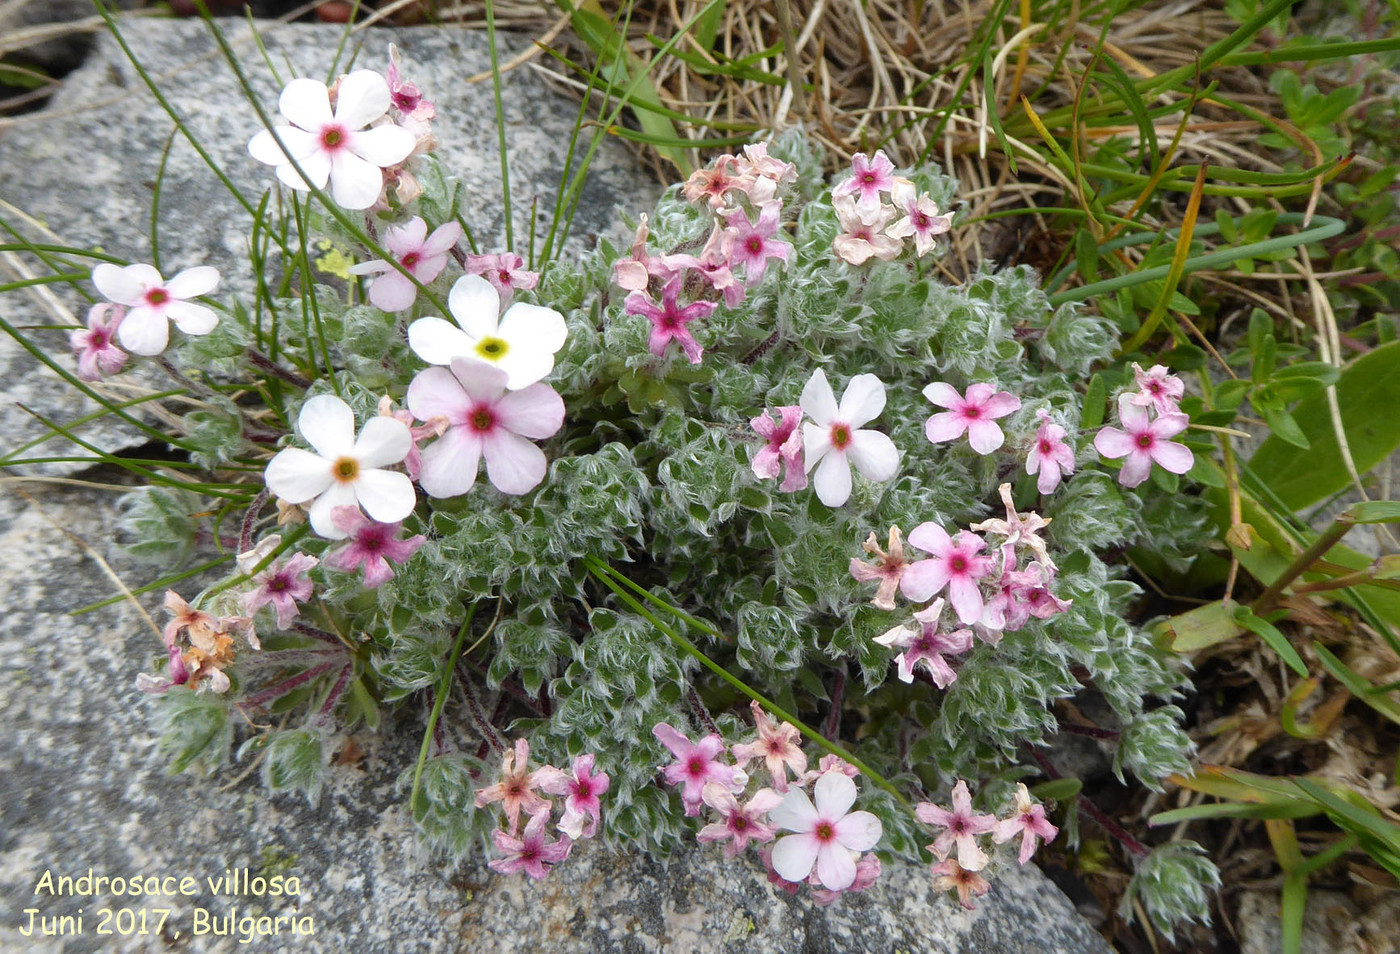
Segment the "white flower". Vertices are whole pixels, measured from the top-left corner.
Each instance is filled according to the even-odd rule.
[[[310,78],[293,79],[280,94],[279,110],[291,125],[278,125],[276,131],[287,151],[278,145],[271,129],[258,132],[247,145],[251,155],[259,161],[275,166],[278,178],[292,188],[308,192],[309,187],[290,160],[296,160],[312,185],[324,189],[329,181],[332,199],[347,210],[369,209],[378,199],[383,189],[382,168],[391,167],[405,160],[416,146],[414,134],[392,123],[366,128],[385,116],[391,105],[390,89],[384,77],[372,70],[357,70],[340,79],[336,109],[332,115],[327,85]]]
[[[209,333],[218,324],[218,317],[211,309],[187,300],[215,291],[221,278],[214,267],[200,266],[184,270],[167,282],[152,265],[137,264],[121,267],[107,262],[94,267],[91,278],[98,290],[112,302],[126,306],[128,310],[117,328],[117,336],[123,346],[132,353],[148,356],[158,355],[167,347],[169,340],[169,322],[173,321],[187,335],[202,335]]]
[[[863,477],[876,482],[891,479],[898,470],[899,454],[889,437],[876,431],[858,429],[880,415],[885,405],[885,386],[874,374],[860,374],[850,380],[839,407],[823,370],[817,369],[804,387],[799,404],[815,423],[803,423],[806,472],[816,470],[812,483],[821,502],[831,507],[840,507],[849,497],[852,485],[850,463],[854,464]]]
[[[815,805],[800,787],[790,786],[784,801],[770,811],[769,820],[775,826],[794,833],[777,840],[771,856],[773,868],[785,881],[800,882],[806,880],[815,866],[818,879],[827,890],[844,891],[856,880],[856,859],[860,853],[875,847],[883,833],[882,824],[876,816],[866,811],[848,812],[858,796],[856,784],[841,772],[828,772],[820,777],[814,787]]]
[[[409,515],[415,505],[415,493],[411,482],[405,474],[379,469],[402,461],[414,445],[408,426],[392,417],[376,416],[368,419],[356,440],[354,415],[347,403],[332,395],[317,395],[303,404],[297,424],[303,438],[315,448],[316,453],[292,447],[281,450],[266,467],[265,482],[269,491],[288,502],[301,505],[315,499],[308,512],[314,532],[327,539],[345,539],[347,535],[332,518],[336,507],[361,505],[371,518],[382,523],[397,523]]]
[[[456,357],[492,364],[507,374],[506,387],[511,391],[522,389],[543,379],[553,369],[555,353],[562,347],[568,333],[564,317],[555,310],[522,302],[514,304],[500,317],[500,295],[488,281],[476,274],[458,278],[449,295],[448,306],[458,326],[438,317],[426,317],[413,322],[408,329],[409,346],[429,364],[448,365]]]

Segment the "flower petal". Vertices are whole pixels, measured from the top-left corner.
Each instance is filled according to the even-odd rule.
[[[408,338],[411,349],[423,360],[429,364],[446,365],[455,357],[470,354],[474,341],[468,334],[444,319],[437,317],[424,317],[413,322],[408,329]]]
[[[550,386],[543,384],[536,384],[507,394],[496,403],[495,410],[499,423],[509,431],[530,439],[543,439],[554,435],[562,425],[565,415],[565,405],[562,398]]]
[[[411,307],[417,297],[418,289],[409,279],[391,268],[371,282],[368,296],[372,305],[386,312],[404,311]],[[358,269],[365,266],[353,266]]]
[[[311,187],[324,188],[329,180],[332,169],[332,163],[330,157],[322,151],[317,151],[297,160],[306,176],[305,180],[294,166],[287,162],[276,167],[277,178],[292,189],[308,192]]]
[[[420,371],[411,381],[406,398],[406,405],[418,420],[427,421],[437,417],[445,417],[451,420],[459,419],[470,411],[472,402],[457,379],[449,369],[437,367]],[[445,325],[440,319],[422,319],[438,321]],[[462,334],[454,328],[453,333]]]
[[[826,427],[837,417],[838,409],[834,394],[823,370],[818,368],[809,379],[805,385],[798,404],[819,426]]]
[[[818,859],[819,844],[814,837],[804,834],[796,834],[783,837],[776,842],[771,857],[771,861],[774,871],[785,880],[800,883],[809,876]],[[854,878],[854,868],[852,864],[852,881]]]
[[[954,440],[960,437],[967,428],[967,420],[962,414],[956,411],[947,411],[932,415],[925,423],[925,433],[928,440],[932,443],[939,443]]]
[[[472,362],[498,369],[506,374],[506,388],[513,390],[522,389],[539,382],[552,371],[554,364],[554,354],[548,351],[534,347],[529,338],[510,342],[508,352],[498,360],[490,361],[474,353],[467,356]]]
[[[493,405],[505,395],[507,390],[507,377],[504,371],[488,363],[475,361],[465,357],[454,357],[451,362],[450,369],[464,391],[473,401],[489,403]]]
[[[188,299],[208,294],[217,289],[220,279],[220,275],[217,269],[210,266],[197,266],[183,270],[166,283],[165,287],[170,296],[177,299]]]
[[[942,382],[929,383],[922,391],[922,394],[932,403],[938,406],[951,409],[961,408],[965,402],[960,394],[949,384]]]
[[[408,426],[395,418],[382,416],[369,417],[354,444],[354,454],[361,468],[378,468],[401,462],[413,447],[413,441]]]
[[[359,130],[383,116],[388,110],[391,103],[390,91],[384,76],[372,70],[363,69],[352,72],[341,79],[338,88],[335,119],[352,130]]]
[[[209,334],[217,325],[219,320],[217,315],[211,308],[191,302],[177,300],[169,303],[165,309],[167,317],[183,332],[188,335],[200,335]]]
[[[1190,470],[1194,463],[1194,457],[1192,451],[1184,445],[1176,442],[1168,441],[1157,441],[1152,450],[1151,457],[1166,470],[1175,474],[1183,474]]]
[[[829,452],[817,466],[811,482],[821,502],[829,507],[841,507],[849,498],[852,487],[850,464],[844,452]]]
[[[816,812],[823,818],[833,818],[845,815],[857,797],[857,789],[853,780],[841,772],[827,772],[818,779],[813,789]]]
[[[892,440],[885,434],[871,430],[859,430],[854,432],[847,453],[861,475],[871,481],[880,482],[888,480],[897,473],[899,465],[899,453]]]
[[[412,483],[405,474],[379,469],[362,469],[353,484],[355,496],[371,518],[382,523],[394,523],[404,520],[412,511],[417,500]],[[380,417],[371,420],[393,421],[389,418]]]
[[[443,224],[433,231],[422,244],[422,254],[426,256],[436,256],[447,252],[459,242],[463,234],[462,226],[454,220]]]
[[[943,559],[919,560],[907,567],[900,579],[900,590],[906,598],[914,602],[922,602],[931,598],[945,587],[949,579],[949,574]]]
[[[993,421],[985,419],[981,419],[970,422],[967,428],[969,443],[974,451],[983,455],[989,454],[1001,447],[1006,439],[1001,428]]]
[[[564,345],[568,331],[564,317],[557,310],[522,302],[510,306],[500,320],[499,335],[509,341],[528,340],[532,347],[554,354]]]
[[[1111,427],[1103,427],[1094,438],[1094,446],[1103,457],[1110,459],[1115,459],[1129,456],[1134,450],[1136,445],[1130,435],[1121,430]]]
[[[484,439],[482,453],[486,460],[488,479],[501,492],[514,495],[524,494],[538,485],[544,478],[548,465],[545,455],[538,447],[526,439],[498,427]]]
[[[285,125],[276,125],[273,130],[264,129],[260,131],[249,140],[248,147],[249,154],[258,161],[275,166],[287,163],[289,158],[302,162],[321,148],[319,138],[313,134],[293,126]],[[279,137],[283,145],[278,145]]]
[[[836,837],[838,842],[848,849],[859,851],[868,851],[876,846],[883,834],[883,827],[879,818],[870,812],[858,811],[850,814],[839,821],[836,827]]]
[[[161,286],[162,282],[161,276],[152,266],[139,264],[123,267],[104,262],[94,267],[91,277],[94,286],[110,301],[125,305],[140,305],[148,288]]]
[[[282,450],[270,461],[265,473],[265,483],[269,492],[290,503],[300,504],[325,492],[334,481],[331,465],[326,459],[301,448],[290,447]]]
[[[474,339],[497,335],[500,322],[500,295],[491,284],[479,275],[467,274],[457,279],[449,293],[448,306],[458,325]]]
[[[167,347],[169,339],[169,322],[162,313],[145,306],[138,306],[129,311],[117,328],[117,335],[123,347],[131,353],[148,356],[158,355]]]
[[[826,845],[819,851],[816,864],[818,878],[824,887],[833,891],[843,891],[854,883],[856,875],[855,862],[849,851],[838,845]]]
[[[772,824],[785,830],[803,832],[810,830],[819,817],[816,809],[804,791],[794,786],[790,788],[786,796],[780,804],[773,808],[769,815]]]
[[[340,151],[331,160],[330,189],[332,197],[337,204],[348,210],[364,210],[374,205],[383,190],[383,173],[379,167],[348,151]]]
[[[283,116],[302,129],[315,133],[332,120],[332,114],[329,102],[329,92],[325,83],[308,78],[296,78],[287,84],[279,97],[279,109]]]
[[[412,152],[416,145],[416,138],[409,130],[397,125],[386,125],[354,133],[349,138],[346,145],[351,152],[373,165],[383,168],[393,166],[405,160]]]
[[[333,482],[325,492],[321,493],[307,510],[308,518],[314,532],[325,539],[338,540],[347,538],[347,532],[341,528],[335,519],[334,514],[337,508],[348,506],[356,506],[356,496],[353,486],[347,483]]]
[[[315,448],[317,452],[329,462],[352,453],[355,439],[355,424],[353,412],[347,403],[333,395],[322,394],[311,398],[303,405],[298,418],[298,428],[303,438]]]
[[[885,407],[886,399],[886,391],[883,382],[874,374],[866,373],[854,376],[850,381],[842,397],[837,415],[839,419],[854,429],[858,428],[879,416]]]
[[[933,554],[940,554],[949,549],[952,545],[951,539],[945,530],[937,523],[930,521],[926,521],[913,529],[907,536],[907,542],[917,548]]]
[[[419,477],[419,484],[429,496],[439,498],[453,497],[466,493],[473,485],[477,476],[482,449],[482,440],[467,428],[452,428],[422,452],[422,465]]]

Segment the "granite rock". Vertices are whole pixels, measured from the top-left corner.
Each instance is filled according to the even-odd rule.
[[[36,241],[95,248],[136,261],[151,261],[150,210],[163,149],[173,126],[113,37],[104,34],[84,66],[70,75],[48,110],[0,122],[0,195],[33,221],[26,231]],[[465,79],[490,68],[485,34],[464,29],[421,28],[373,31],[367,35],[356,65],[383,69],[391,41],[402,51],[405,75],[417,83],[439,107],[434,126],[444,167],[464,182],[463,214],[484,252],[505,248],[495,114],[490,83],[466,84]],[[245,147],[260,123],[202,20],[124,19],[123,35],[178,114],[230,180],[254,205],[274,181],[270,168],[251,159]],[[215,265],[224,275],[218,298],[250,292],[254,281],[245,254],[253,220],[183,138],[174,138],[161,190],[157,233],[164,275],[192,265]],[[578,105],[550,88],[527,66],[505,74],[503,94],[517,246],[527,243],[531,204],[538,199],[540,240],[558,190]],[[0,430],[8,442],[47,433],[19,404],[62,423],[96,409],[5,336],[0,334]],[[645,175],[620,142],[609,139],[593,159],[565,254],[577,253],[616,224],[615,203],[634,214],[654,203],[661,185]],[[257,29],[281,75],[328,76],[342,32],[337,26],[263,23]],[[65,285],[0,296],[0,311],[15,325],[80,324],[88,303]],[[222,22],[264,107],[274,115],[280,86],[253,43],[248,25]],[[95,445],[110,452],[145,442],[137,430],[102,420],[81,431]],[[40,339],[71,369],[63,332],[40,332]],[[524,36],[503,35],[500,55],[505,60],[530,45]],[[0,276],[15,277],[16,258],[0,256]],[[136,379],[149,386],[168,388],[168,379],[153,375]],[[70,471],[74,468],[41,464],[39,473]],[[4,220],[18,223],[22,217],[0,208]]]

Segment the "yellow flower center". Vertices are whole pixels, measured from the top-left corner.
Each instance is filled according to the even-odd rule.
[[[332,469],[333,477],[342,482],[349,482],[355,480],[358,475],[359,466],[357,460],[351,457],[342,457],[335,462]]]
[[[479,356],[489,361],[498,361],[505,356],[509,349],[508,343],[502,339],[494,337],[486,337],[477,344],[475,350]]]

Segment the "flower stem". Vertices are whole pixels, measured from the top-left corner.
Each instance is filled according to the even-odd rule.
[[[456,662],[463,648],[465,639],[476,611],[476,603],[469,606],[464,620],[457,634],[451,655],[440,679],[435,701],[423,739],[415,770],[409,803],[411,812],[416,821],[422,817],[421,807],[418,799],[421,788],[422,775],[426,764],[435,729],[450,691],[452,675],[456,668]]]
[[[793,725],[802,734],[819,747],[849,763],[871,779],[874,784],[888,792],[902,809],[912,813],[914,808],[907,798],[889,781],[843,747],[827,739],[823,735],[780,707],[712,660],[689,640],[659,619],[621,587],[617,581],[622,581],[634,589],[642,589],[595,558],[586,556],[585,560],[591,573],[634,611],[650,621],[677,646],[747,697],[757,702],[772,715]],[[659,604],[683,619],[692,619],[685,612],[643,591],[652,602]],[[713,628],[703,625],[707,631]]]

